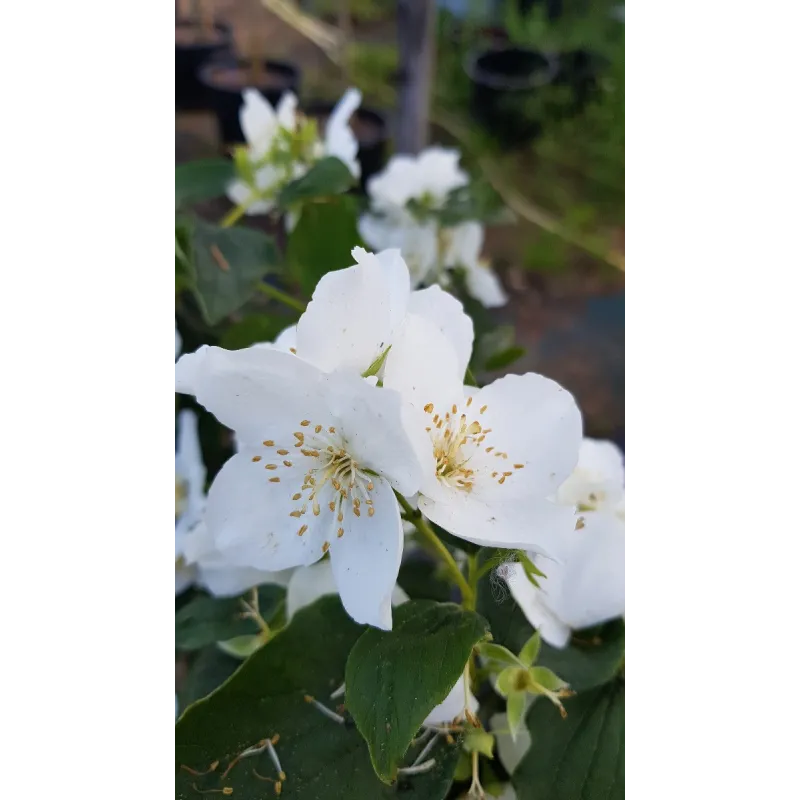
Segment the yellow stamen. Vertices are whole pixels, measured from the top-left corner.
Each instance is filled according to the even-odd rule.
[[[272,440],[267,440],[263,441],[263,443],[264,446],[270,447],[274,446],[274,441]]]
[[[290,452],[288,450],[284,449],[280,449],[276,451],[278,455],[286,455]]]
[[[327,552],[330,546],[330,543],[326,541],[323,544],[322,549],[323,553]]]
[[[307,427],[309,424],[310,426],[310,420],[304,420],[299,424],[303,427]]]
[[[427,413],[431,413],[432,412],[434,407],[432,403],[427,403],[424,407],[424,411]]]
[[[254,456],[252,459],[253,462],[257,462],[261,460],[262,457],[257,455],[258,456]]]
[[[269,482],[277,483],[280,482],[280,478],[278,477],[273,477],[269,479]]]
[[[308,529],[308,525],[304,524],[298,531],[298,536],[302,536]]]

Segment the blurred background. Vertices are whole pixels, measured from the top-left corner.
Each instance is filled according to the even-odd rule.
[[[365,172],[378,172],[392,152],[414,152],[428,144],[450,145],[462,151],[462,165],[511,211],[487,226],[484,254],[498,272],[511,300],[501,309],[470,308],[498,341],[495,351],[514,355],[487,361],[482,383],[506,372],[536,371],[555,379],[576,395],[590,436],[614,439],[624,450],[624,5],[612,0],[208,0],[176,2],[176,163],[225,154],[241,135],[229,98],[253,84],[274,103],[288,89],[300,96],[300,108],[322,114],[350,85],[360,88],[365,98],[353,124]],[[221,199],[206,209],[211,220],[232,207]],[[243,223],[256,227],[269,225],[265,218],[251,217]],[[185,351],[192,348],[192,331],[184,331]]]

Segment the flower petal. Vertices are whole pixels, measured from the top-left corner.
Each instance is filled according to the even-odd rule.
[[[428,320],[436,326],[452,346],[458,359],[458,373],[462,382],[471,357],[474,338],[474,328],[473,321],[465,311],[461,302],[438,286],[433,286],[425,289],[412,292],[408,305],[408,313],[413,313]]]
[[[206,513],[206,522],[219,548],[225,552],[231,564],[273,572],[296,566],[314,563],[323,555],[322,543],[330,536],[330,517],[307,513],[298,518],[290,516],[299,506],[292,498],[304,482],[305,465],[296,460],[292,466],[271,470],[264,469],[264,460],[253,462],[253,456],[262,454],[252,449],[245,449],[228,460],[216,477],[209,491]],[[273,477],[279,477],[281,482],[270,482]]]
[[[507,375],[473,394],[472,407],[486,410],[479,414],[480,425],[490,432],[472,457],[471,467],[480,473],[474,487],[486,502],[526,496],[551,497],[575,468],[582,435],[582,418],[573,396],[554,381],[534,373]],[[506,471],[512,473],[500,484],[500,479]]]
[[[428,403],[433,402],[444,407],[453,402],[459,403],[463,398],[463,351],[460,356],[442,327],[430,320],[415,313],[408,313],[394,339],[384,367],[384,387],[398,391],[404,399],[414,405],[421,411]]]
[[[448,488],[441,491],[434,500],[429,497],[420,497],[419,507],[427,517],[453,535],[483,546],[513,549],[525,549],[541,553],[549,554],[548,546],[553,537],[561,535],[574,529],[576,520],[573,509],[544,499],[531,498],[516,498],[490,504],[462,490]]]
[[[559,537],[548,546],[556,561],[538,564],[547,576],[540,581],[539,604],[565,625],[575,630],[597,625],[623,615],[625,608],[625,580],[624,575],[625,547],[624,524],[611,513],[591,512],[582,515],[585,526]]]
[[[322,373],[295,356],[272,349],[256,346],[231,352],[217,347],[206,347],[194,354],[181,357],[176,366],[176,385],[192,391],[198,401],[217,417],[222,424],[236,431],[239,444],[259,444],[262,440],[279,438],[289,447],[293,446],[292,433],[303,419],[323,420],[329,417],[325,401],[320,395]]]
[[[447,230],[447,237],[448,245],[445,251],[444,260],[445,266],[449,268],[462,267],[467,268],[476,264],[479,258],[484,239],[484,227],[478,222],[466,222]]]
[[[490,719],[490,729],[497,743],[497,752],[499,760],[508,773],[512,775],[531,746],[531,736],[527,726],[522,725],[514,740],[508,732],[509,725],[506,714],[495,714]]]
[[[239,118],[241,129],[250,149],[251,157],[256,160],[264,156],[269,149],[278,126],[278,119],[270,103],[257,89],[248,88],[243,91],[243,103],[239,111]]]
[[[294,615],[301,609],[311,604],[322,596],[338,594],[336,583],[331,566],[330,559],[325,559],[306,567],[300,567],[293,572],[287,587],[286,604],[287,621],[291,620]]]
[[[325,137],[325,147],[328,154],[337,157],[347,165],[354,177],[359,178],[361,171],[360,164],[357,159],[358,147],[358,142],[349,123],[351,117],[362,102],[362,94],[358,89],[349,88],[334,108],[326,124]]]
[[[293,92],[287,91],[281,97],[278,103],[276,111],[276,116],[278,124],[283,128],[294,132],[296,124],[296,111],[298,100],[296,96]]]
[[[319,282],[314,292],[312,299],[297,325],[297,350],[300,357],[324,370],[347,369],[362,374],[391,343],[393,332],[405,314],[409,292],[408,270],[397,251],[386,251],[375,256],[356,247],[354,254],[359,263],[352,267],[327,273]]]
[[[487,308],[501,307],[508,302],[508,298],[499,279],[488,265],[478,263],[467,268],[465,276],[467,290],[471,296],[480,301],[483,306]]]
[[[376,477],[374,489],[371,493],[375,514],[371,516],[363,512],[357,517],[350,512],[343,523],[344,535],[335,537],[331,543],[330,554],[333,571],[343,605],[352,618],[357,622],[388,630],[392,628],[391,601],[401,563],[403,536],[399,507],[388,482]]]
[[[366,380],[341,373],[333,373],[326,376],[324,381],[327,401],[331,413],[338,422],[338,427],[347,442],[347,450],[360,465],[383,476],[403,495],[413,495],[419,488],[422,472],[422,467],[404,426],[402,414],[404,404],[399,394],[389,389],[371,386]]]
[[[464,715],[465,699],[471,712],[476,713],[479,707],[479,703],[470,690],[466,695],[463,673],[445,699],[431,711],[425,719],[422,725],[438,725],[451,722],[457,717]]]
[[[558,490],[558,501],[576,505],[581,504],[615,511],[621,504],[624,509],[624,463],[622,451],[611,441],[584,438],[581,444],[576,468]]]
[[[558,648],[565,648],[571,637],[570,627],[552,613],[543,602],[543,598],[539,590],[530,582],[521,565],[517,564],[512,564],[507,567],[505,574],[506,582],[513,597],[529,622],[541,635],[542,639],[552,646]],[[540,565],[541,570],[551,574],[554,562],[550,561],[546,566]]]

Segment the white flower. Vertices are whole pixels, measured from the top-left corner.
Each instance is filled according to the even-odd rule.
[[[283,93],[276,110],[256,89],[247,88],[243,92],[243,103],[239,112],[240,123],[248,150],[248,158],[254,166],[260,164],[270,153],[281,131],[294,132],[296,125],[297,98],[292,92]],[[280,185],[294,177],[300,177],[304,172],[288,174],[285,168],[266,163],[255,168],[254,184],[250,185],[241,179],[234,180],[228,187],[227,194],[232,203],[247,207],[245,214],[251,215],[268,213],[274,206],[273,197]]]
[[[466,286],[470,295],[481,302],[486,308],[497,307],[507,304],[508,298],[497,277],[488,264],[480,258],[484,237],[484,227],[478,222],[467,222],[442,231],[447,243],[444,258],[444,266],[448,268],[462,267],[465,271]]]
[[[465,690],[465,683],[463,673],[445,699],[430,712],[423,722],[424,725],[439,725],[451,722],[457,718],[463,716],[467,707],[474,715],[479,707],[479,703],[470,690]]]
[[[181,359],[176,366],[176,386],[190,383],[197,400],[217,416],[220,422],[235,431],[240,451],[225,464],[209,490],[205,521],[229,562],[269,572],[313,564],[329,551],[333,572],[344,607],[356,621],[391,629],[391,599],[402,555],[403,531],[394,489],[407,496],[417,491],[421,469],[401,424],[401,399],[397,393],[374,387],[357,375],[327,374],[296,356],[260,346],[232,352],[211,346]],[[303,342],[303,318],[298,325],[298,350]],[[192,376],[190,381],[182,381],[182,373]],[[328,337],[324,327],[316,336]]]
[[[175,517],[175,552],[176,594],[181,592],[189,586],[195,577],[195,570],[187,561],[185,553],[186,540],[189,533],[201,520],[205,503],[204,487],[206,472],[202,459],[197,428],[197,417],[192,411],[184,410],[179,414],[177,443],[175,461],[176,504]]]
[[[585,439],[581,446],[579,463],[572,475],[559,489],[557,497],[569,507],[578,506],[579,522],[573,529],[551,537],[545,546],[550,559],[531,554],[535,565],[545,573],[546,578],[539,578],[540,589],[534,587],[519,564],[511,565],[506,579],[512,594],[529,621],[540,631],[542,638],[554,647],[566,647],[573,631],[597,625],[624,615],[624,579],[624,472],[622,454],[613,443]]]
[[[366,213],[359,219],[359,233],[366,243],[376,250],[398,248],[408,266],[413,286],[436,284],[446,287],[451,283],[450,270],[461,267],[464,271],[467,291],[487,308],[503,306],[508,299],[498,279],[486,261],[480,258],[484,235],[483,226],[477,222],[467,222],[450,228],[440,227],[434,220],[418,221],[409,216],[381,216]]]
[[[349,169],[355,178],[359,178],[361,173],[360,165],[357,159],[358,147],[358,142],[350,126],[350,119],[361,103],[362,95],[360,91],[354,88],[350,88],[345,93],[333,110],[326,124],[324,146],[326,155],[338,157]]]
[[[358,264],[346,269],[329,272],[319,281],[308,307],[298,322],[296,336],[296,355],[325,371],[342,370],[361,375],[386,354],[408,313],[428,320],[456,349],[465,371],[470,355],[474,326],[457,300],[437,287],[411,292],[408,268],[397,250],[389,250],[376,254],[368,253],[361,248],[354,248],[353,255]]]
[[[301,609],[311,604],[321,597],[338,594],[336,579],[333,572],[330,559],[323,559],[312,565],[295,569],[292,573],[287,585],[286,606],[287,623]],[[408,596],[400,586],[396,585],[392,591],[391,600],[391,606],[397,606],[409,600]]]
[[[297,112],[297,97],[289,91],[283,94],[276,109],[255,89],[244,89],[243,104],[239,113],[240,123],[247,145],[247,157],[253,169],[252,181],[245,181],[241,177],[231,182],[227,190],[228,198],[237,205],[245,207],[245,213],[249,215],[266,214],[274,208],[276,195],[284,185],[303,176],[315,161],[327,155],[339,157],[356,179],[360,176],[360,165],[357,160],[358,142],[349,125],[349,120],[361,102],[361,93],[356,89],[349,89],[333,110],[326,125],[324,141],[318,137],[312,141],[302,140],[302,155],[286,161],[288,144],[297,133],[302,118]],[[293,228],[297,220],[296,214],[289,214],[286,221],[288,231]]]
[[[360,237],[374,250],[399,249],[402,257],[408,266],[412,286],[428,285],[434,283],[445,284],[445,276],[440,269],[438,231],[436,223],[432,221],[418,222],[410,218],[397,220],[365,213],[360,219],[358,224]]]
[[[424,203],[430,208],[439,208],[444,205],[450,192],[469,184],[469,176],[457,165],[460,158],[458,151],[439,147],[429,147],[416,156],[394,155],[382,172],[370,178],[366,187],[374,210],[383,213],[405,215],[405,207],[409,201],[414,200]]]
[[[426,516],[452,534],[484,546],[538,549],[543,539],[575,527],[574,508],[558,505],[551,498],[576,465],[581,438],[582,417],[572,396],[555,382],[534,373],[506,376],[481,389],[464,386],[463,377],[472,342],[472,332],[462,329],[459,350],[428,320],[414,314],[408,314],[387,358],[383,381],[385,387],[398,390],[411,405],[404,413],[404,421],[424,467],[418,507]]]

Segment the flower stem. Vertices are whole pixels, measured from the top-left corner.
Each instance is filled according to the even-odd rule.
[[[269,284],[259,282],[257,285],[258,290],[270,298],[277,300],[296,311],[302,314],[306,309],[306,304],[301,301],[294,298],[284,292]]]
[[[461,592],[464,606],[470,608],[474,607],[474,597],[470,586],[465,579],[454,558],[421,514],[413,509],[406,499],[395,491],[398,500],[409,521],[415,526],[418,531],[432,546],[444,562]]]
[[[227,214],[222,219],[219,224],[222,228],[231,227],[242,218],[250,204],[251,203],[244,203],[246,204],[236,206]]]
[[[471,553],[467,555],[468,571],[468,581],[470,588],[471,604],[467,604],[466,599],[464,605],[470,610],[475,610],[475,606],[477,597],[478,570],[477,561],[477,554]]]

